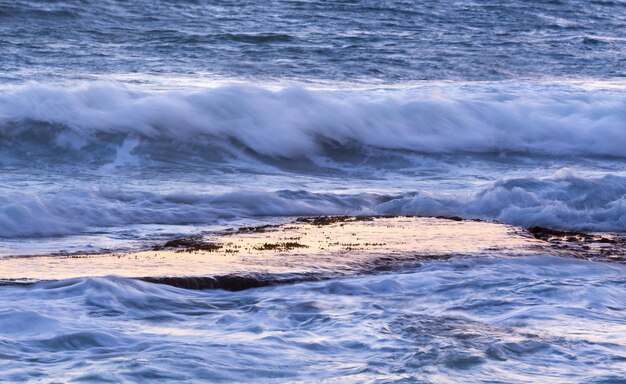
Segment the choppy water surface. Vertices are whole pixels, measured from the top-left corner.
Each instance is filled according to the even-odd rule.
[[[485,1],[272,1],[260,2],[182,1],[0,1],[0,256],[147,248],[176,236],[248,225],[282,222],[301,215],[440,215],[497,221],[521,227],[537,225],[564,230],[626,232],[626,8],[624,1],[511,1],[504,4]],[[540,252],[530,257],[455,258],[390,273],[235,292],[185,290],[119,278],[89,278],[0,289],[0,380],[166,381],[337,380],[392,380],[532,382],[624,382],[626,329],[624,265],[564,259]]]
[[[622,1],[517,1],[495,4],[490,1],[460,1],[442,0],[425,2],[403,1],[265,1],[144,1],[124,2],[111,0],[74,2],[56,1],[39,2],[19,0],[0,2],[0,47],[6,54],[0,59],[3,79],[20,82],[26,77],[44,81],[56,77],[97,76],[107,78],[112,74],[146,74],[157,76],[211,74],[221,78],[291,80],[310,82],[346,80],[389,82],[420,80],[492,80],[557,77],[613,78],[625,76],[624,51],[626,44],[626,4]]]

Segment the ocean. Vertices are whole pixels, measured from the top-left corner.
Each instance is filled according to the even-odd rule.
[[[495,223],[517,233],[536,226],[572,234],[590,233],[619,239],[626,235],[626,2],[620,0],[574,1],[286,1],[120,1],[0,1],[0,261],[27,260],[43,264],[55,257],[141,252],[178,238],[209,236],[234,228],[290,225],[297,217],[340,216],[450,218]],[[111,275],[13,280],[0,262],[0,382],[89,382],[309,382],[626,382],[626,248],[613,249],[615,260],[567,256],[556,246],[519,254],[454,250],[454,254],[382,271],[356,271],[340,276],[327,263],[320,280],[300,279],[243,290],[191,289],[121,276],[124,263]]]

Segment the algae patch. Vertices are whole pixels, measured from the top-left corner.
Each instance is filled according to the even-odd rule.
[[[272,251],[276,250],[281,251],[287,251],[298,248],[308,248],[308,246],[297,242],[278,242],[276,243],[265,243],[254,247],[255,250],[264,251]]]

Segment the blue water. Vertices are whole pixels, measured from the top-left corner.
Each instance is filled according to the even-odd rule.
[[[319,82],[359,81],[385,84],[421,80],[450,80],[467,81],[570,78],[615,79],[625,76],[624,51],[626,43],[626,6],[623,1],[516,1],[496,4],[490,1],[346,1],[334,2],[312,1],[167,1],[51,1],[39,2],[18,0],[1,2],[0,8],[3,80],[21,83],[26,79],[48,81],[52,78],[109,78],[113,75],[167,77],[178,76],[223,79]]]
[[[430,1],[263,1],[0,1],[0,256],[143,249],[177,236],[246,225],[280,222],[301,215],[356,214],[448,215],[499,221],[521,227],[539,226],[578,231],[626,232],[626,5],[625,1]],[[623,382],[626,324],[623,266],[598,262],[565,260],[540,253],[531,259],[475,261],[455,277],[462,290],[442,293],[451,282],[437,281],[462,262],[432,264],[423,270],[239,292],[193,292],[114,278],[45,283],[31,287],[0,287],[0,379],[7,380],[188,380],[369,380],[478,381]]]
[[[5,287],[0,290],[0,300],[13,305],[0,311],[2,338],[0,345],[1,376],[5,381],[48,380],[87,382],[161,381],[252,382],[316,381],[367,382],[548,382],[623,383],[626,366],[626,301],[626,266],[541,256],[514,259],[477,259],[430,263],[400,274],[358,277],[315,283],[304,283],[236,292],[188,290],[118,278],[98,278],[39,284],[28,288]]]

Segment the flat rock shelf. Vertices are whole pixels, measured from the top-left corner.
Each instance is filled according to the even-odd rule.
[[[193,237],[173,239],[152,249],[137,252],[88,255],[9,257],[0,259],[0,280],[5,284],[29,284],[34,282],[88,277],[109,276],[128,277],[193,289],[206,289],[215,288],[235,290],[307,280],[318,280],[356,274],[375,273],[417,267],[424,262],[455,257],[508,257],[537,254],[553,254],[583,258],[623,259],[623,238],[610,234],[594,235],[567,233],[565,238],[534,228],[530,231],[520,228],[493,222],[464,220],[454,217],[387,217],[331,216],[323,217],[300,218],[286,224],[246,227]]]

